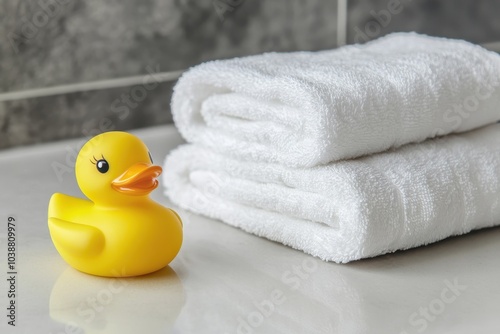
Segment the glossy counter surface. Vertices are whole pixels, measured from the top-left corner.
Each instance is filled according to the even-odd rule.
[[[53,247],[47,228],[47,204],[52,193],[59,192],[82,197],[70,167],[83,140],[73,140],[55,143],[0,151],[0,227],[1,307],[3,311],[0,333],[276,333],[500,333],[500,228],[493,228],[450,239],[425,247],[342,265],[327,263],[276,243],[259,238],[219,222],[178,210],[184,221],[184,244],[178,257],[165,269],[147,276],[125,279],[99,278],[75,271],[64,262]],[[149,147],[156,163],[162,162],[167,153],[183,141],[171,125],[135,131]],[[7,255],[8,216],[15,219],[17,253],[14,275],[9,274]],[[15,327],[8,325],[9,302],[15,300]],[[167,206],[171,206],[159,187],[153,194],[154,199]],[[15,291],[15,298],[8,298],[9,290]],[[8,280],[12,275],[15,283],[13,288]]]

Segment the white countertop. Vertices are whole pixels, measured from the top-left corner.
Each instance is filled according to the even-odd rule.
[[[0,264],[1,269],[0,304],[2,311],[0,333],[246,333],[500,333],[500,228],[493,228],[446,240],[429,246],[341,265],[324,262],[274,242],[259,238],[219,222],[178,210],[184,221],[185,231],[183,248],[169,267],[151,275],[127,279],[100,278],[77,272],[65,263],[52,245],[47,226],[47,204],[52,193],[59,192],[82,197],[70,168],[58,178],[53,165],[63,166],[74,159],[82,140],[70,140],[61,142],[0,151]],[[134,131],[149,147],[156,163],[161,163],[169,150],[183,142],[172,125]],[[7,221],[9,216],[16,218],[16,328],[7,325],[8,290],[7,243]],[[159,188],[153,192],[154,199],[167,206],[172,206]]]

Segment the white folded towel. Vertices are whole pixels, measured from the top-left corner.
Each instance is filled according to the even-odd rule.
[[[290,168],[275,164],[240,161],[217,154],[196,145],[186,145],[172,152],[166,159],[164,178],[165,192],[173,202],[183,208],[218,219],[257,235],[280,242],[325,260],[345,262],[418,246],[500,223],[500,124],[493,125],[460,135],[452,135],[353,160],[334,162],[327,165],[300,169]]]
[[[424,36],[412,33],[396,33],[363,45],[347,46],[329,51],[313,52],[275,53],[204,63],[189,70],[180,78],[174,90],[172,110],[176,125],[187,141],[205,146],[221,153],[248,160],[282,163],[291,166],[311,166],[382,151],[408,143],[454,132],[462,132],[500,120],[500,88],[500,56],[464,41]]]

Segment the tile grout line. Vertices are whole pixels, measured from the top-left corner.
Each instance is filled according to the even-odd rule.
[[[71,84],[34,89],[30,89],[19,91],[0,93],[0,102],[41,97],[71,93],[81,92],[122,87],[136,85],[142,85],[148,82],[145,82],[146,78],[153,77],[155,82],[166,82],[176,80],[184,71],[180,71],[163,72],[113,79],[103,80]]]
[[[337,0],[337,48],[346,44],[347,16],[347,0]]]

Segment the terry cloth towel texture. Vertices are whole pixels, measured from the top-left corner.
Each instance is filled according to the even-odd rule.
[[[483,126],[500,120],[500,56],[467,42],[407,33],[396,33],[363,45],[348,46],[329,51],[313,52],[273,53],[205,63],[190,69],[179,80],[174,90],[172,110],[176,126],[191,145],[182,146],[167,157],[164,177],[165,193],[180,207],[220,220],[249,232],[287,245],[328,261],[345,262],[426,244],[481,228],[500,224],[500,125]]]
[[[172,102],[172,110],[175,124],[187,141],[208,147],[217,152],[245,160],[278,163],[293,167],[308,167],[379,152],[413,142],[419,142],[434,136],[467,131],[499,120],[500,90],[500,55],[464,41],[425,36],[412,33],[395,33],[363,45],[353,45],[320,52],[271,53],[234,59],[212,61],[196,66],[184,73],[175,87]]]
[[[500,123],[490,126],[459,135],[451,135],[417,144],[410,144],[395,150],[351,160],[347,160],[309,168],[292,168],[277,164],[243,161],[219,154],[197,145],[184,145],[172,152],[163,164],[168,172],[163,174],[165,193],[176,204],[185,209],[220,220],[249,232],[287,245],[328,261],[345,262],[427,244],[455,235],[463,234],[472,230],[500,224]]]

